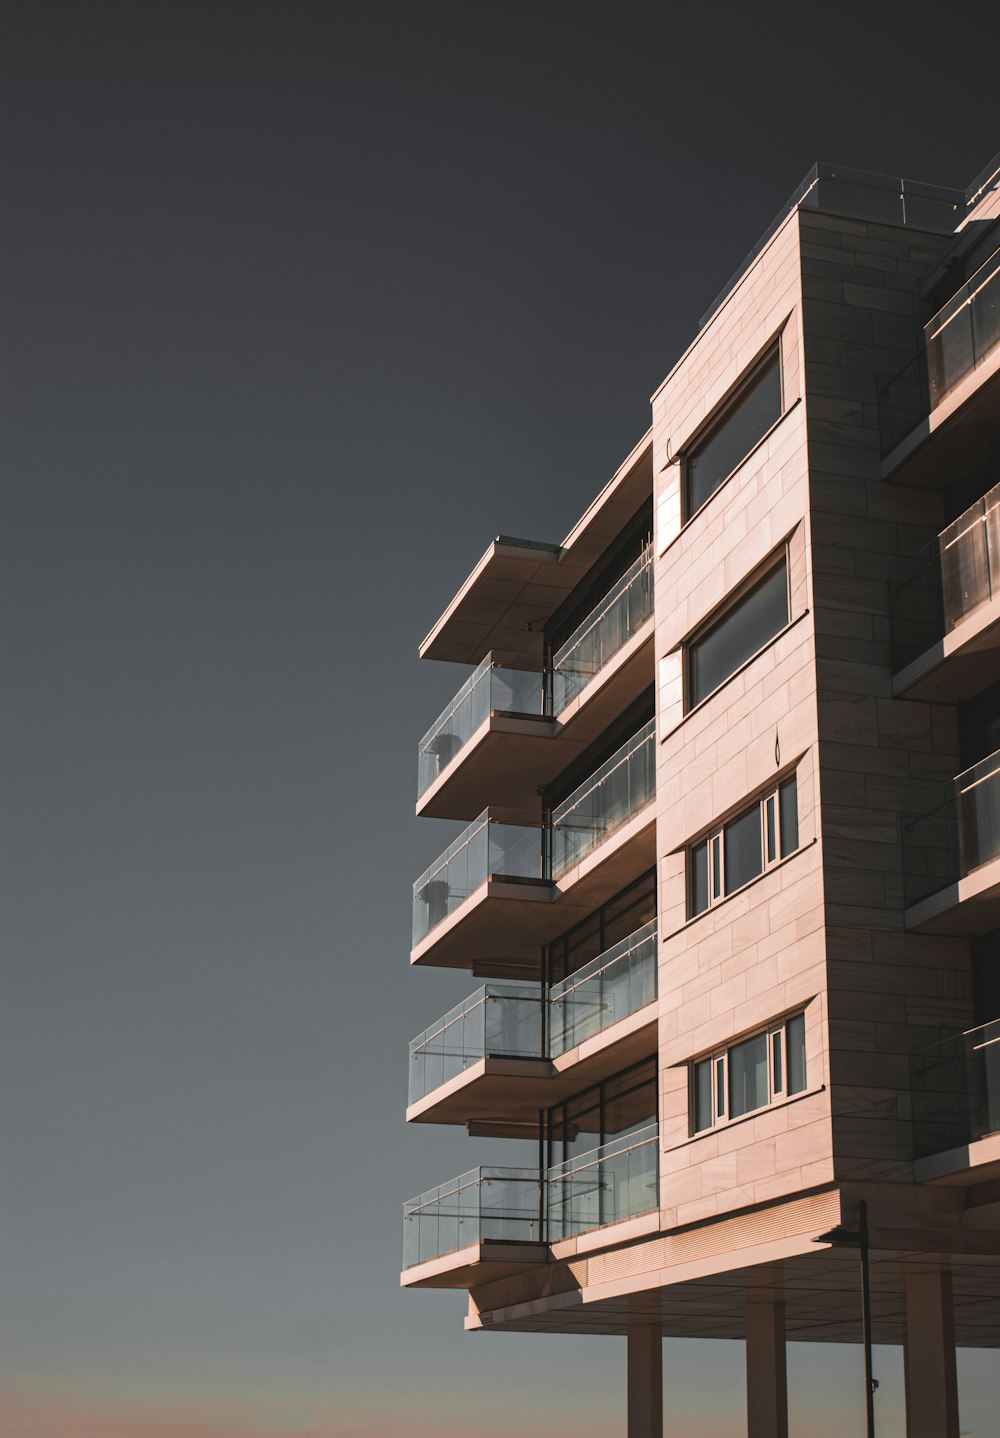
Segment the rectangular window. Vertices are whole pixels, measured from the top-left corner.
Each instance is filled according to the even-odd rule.
[[[800,1013],[693,1063],[690,1069],[691,1119],[693,1133],[698,1133],[740,1118],[806,1090],[805,1015]]]
[[[688,645],[688,710],[692,708],[713,692],[789,623],[789,607],[787,557],[783,554],[780,561],[758,580],[714,622]]]
[[[691,518],[724,482],[782,415],[780,349],[777,343],[753,369],[685,458],[685,498],[686,518]]]
[[[796,781],[794,777],[763,796],[741,814],[688,850],[688,917],[693,918],[728,895],[745,886],[769,867],[795,851],[799,845]]]

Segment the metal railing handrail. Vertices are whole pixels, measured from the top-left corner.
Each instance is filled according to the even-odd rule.
[[[476,1009],[491,1001],[502,1001],[506,999],[515,999],[519,1002],[542,1005],[544,999],[540,989],[537,993],[525,992],[529,986],[510,981],[510,992],[503,991],[503,981],[497,981],[479,987],[461,1003],[455,1006],[410,1042],[409,1048],[411,1056],[422,1052],[433,1039],[445,1033],[463,1020]],[[451,1056],[462,1056],[471,1050],[459,1049]],[[439,1053],[448,1052],[439,1049]]]
[[[546,1182],[555,1182],[597,1166],[608,1160],[657,1141],[659,1129],[658,1122],[654,1120],[641,1129],[621,1136],[585,1153],[551,1166],[545,1170],[544,1178]]]
[[[491,1166],[479,1166],[464,1173],[455,1178],[404,1202],[404,1217],[422,1212],[441,1200],[461,1193],[490,1181],[521,1181],[539,1183],[540,1177],[538,1169]]]
[[[544,826],[540,817],[515,810],[507,810],[488,807],[462,831],[413,884],[414,893],[418,893],[470,843],[484,827],[494,824],[504,825],[512,827],[537,829],[540,834]]]
[[[621,596],[644,570],[652,567],[652,544],[649,544],[586,618],[554,655],[552,663],[553,670],[560,670],[564,665],[567,657],[592,631],[600,622]]]
[[[602,975],[606,970],[619,962],[657,934],[657,919],[653,918],[633,933],[596,957],[574,973],[549,988],[549,1003],[565,1002],[578,987]]]
[[[567,817],[619,768],[629,760],[635,752],[655,736],[655,719],[651,719],[552,812],[551,821],[553,826],[563,826]]]

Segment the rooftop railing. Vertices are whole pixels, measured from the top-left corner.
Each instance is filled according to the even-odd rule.
[[[475,890],[492,877],[541,880],[544,876],[542,831],[539,823],[513,811],[486,809],[413,885],[412,941],[414,948],[439,924],[455,912]]]
[[[521,1243],[542,1242],[541,1186],[538,1169],[480,1167],[474,1169],[411,1200],[404,1205],[403,1230],[403,1265],[405,1269],[475,1244],[492,1241]]]
[[[443,771],[449,766],[491,714],[502,713],[544,717],[548,711],[543,673],[509,668],[496,663],[489,654],[462,686],[453,699],[421,741],[418,754],[418,798],[423,796]]]
[[[556,880],[581,861],[650,802],[655,794],[655,721],[651,720],[551,813],[551,879]]]
[[[1000,484],[989,491],[900,569],[889,587],[894,667],[898,669],[923,653],[1000,592]]]
[[[653,612],[653,561],[651,545],[638,558],[552,658],[552,706],[554,714],[559,715],[638,630]]]
[[[934,791],[923,804],[902,816],[901,824],[905,902],[911,905],[950,885],[985,863],[1000,856],[1000,751],[997,751]]]
[[[562,981],[552,986],[549,992],[550,1055],[556,1057],[654,1001],[657,989],[657,923],[654,919]]]
[[[410,1045],[409,1104],[415,1103],[487,1056],[542,1058],[544,1054],[544,1002],[541,989],[537,985],[497,982],[483,986],[418,1036]]]
[[[922,1157],[960,1147],[1000,1131],[1000,1021],[994,1021],[919,1051],[911,1056],[911,1088],[915,1155]]]
[[[996,251],[924,328],[923,336],[912,353],[904,354],[894,367],[878,382],[878,402],[883,456],[890,452],[964,379],[987,358],[1000,342],[1000,250]]]
[[[638,1130],[621,1136],[591,1151],[549,1168],[545,1176],[546,1202],[546,1241],[552,1242],[648,1212],[658,1207],[658,1124],[653,1122]]]

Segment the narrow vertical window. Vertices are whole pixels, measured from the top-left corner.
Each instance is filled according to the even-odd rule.
[[[786,1039],[788,1051],[788,1093],[793,1094],[804,1091],[806,1083],[805,1020],[801,1014],[789,1020],[786,1026]]]
[[[781,842],[782,855],[793,852],[799,845],[799,837],[796,781],[794,777],[780,787],[779,794]]]
[[[712,1067],[712,1060],[705,1060],[695,1065],[694,1076],[694,1089],[693,1116],[695,1133],[713,1126]]]

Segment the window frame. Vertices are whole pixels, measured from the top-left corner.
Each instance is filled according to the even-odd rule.
[[[750,573],[700,625],[683,642],[683,668],[684,718],[705,703],[738,673],[768,647],[793,622],[790,538],[786,540]],[[692,673],[694,650],[711,634],[725,623],[728,617],[744,603],[756,589],[765,583],[783,564],[786,589],[786,622],[743,660],[712,689],[695,699]]]
[[[692,921],[742,890],[802,848],[798,810],[797,770],[783,778],[776,781],[753,800],[686,848],[687,919]],[[752,812],[756,807],[759,813],[761,853],[761,869],[742,884],[730,890],[725,889],[725,831]],[[785,850],[781,822],[781,794],[788,786],[794,786],[796,799],[795,845]],[[695,908],[695,854],[702,850],[706,852],[705,869],[707,901],[702,908]],[[769,830],[769,813],[773,814],[773,844]]]
[[[689,1125],[690,1137],[696,1138],[743,1120],[808,1092],[808,1066],[806,1056],[805,1008],[756,1028],[693,1060],[688,1065]],[[734,1115],[732,1111],[732,1078],[730,1059],[733,1052],[765,1035],[767,1042],[765,1068],[767,1084],[767,1097],[763,1103]],[[791,1061],[788,1034],[790,1026],[798,1021],[802,1023],[802,1082],[800,1087],[790,1090]],[[706,1066],[709,1080],[708,1090],[711,1112],[709,1121],[699,1126],[698,1075]]]
[[[682,466],[681,483],[682,525],[689,523],[727,483],[787,411],[783,358],[782,331],[779,331],[754,360],[729,392],[716,406],[685,446],[681,454]],[[732,416],[749,391],[760,378],[772,361],[776,361],[779,387],[778,413],[772,422],[697,507],[692,504],[692,467],[698,456]]]

